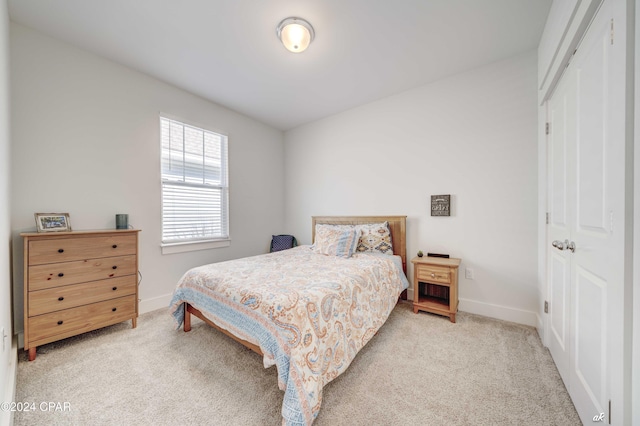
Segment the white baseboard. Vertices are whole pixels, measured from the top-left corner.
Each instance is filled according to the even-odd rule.
[[[536,317],[536,328],[538,332],[540,338],[544,346],[546,346],[545,343],[544,325],[542,317],[537,313],[535,313]]]
[[[168,309],[171,300],[172,294],[163,295],[148,299],[144,299],[139,302],[139,314],[144,314],[156,310],[164,308]]]
[[[539,320],[537,313],[514,308],[466,299],[461,298],[459,301],[459,311],[462,311],[498,319],[517,323],[534,327],[539,328],[541,323]]]
[[[6,372],[6,381],[4,384],[4,400],[0,402],[9,402],[16,401],[15,397],[17,373],[17,355],[18,345],[17,338],[14,336],[11,340],[12,342],[10,351],[11,351],[10,357],[11,361]],[[13,412],[10,410],[0,410],[0,425],[13,425]]]

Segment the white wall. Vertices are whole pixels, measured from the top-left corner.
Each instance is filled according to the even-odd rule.
[[[25,27],[11,23],[11,64],[13,152],[13,194],[11,216],[13,235],[16,320],[22,325],[22,243],[18,233],[35,230],[34,212],[69,212],[74,230],[115,228],[115,213],[129,213],[129,223],[140,230],[140,268],[143,278],[140,288],[141,312],[167,306],[170,294],[183,273],[192,266],[267,252],[272,234],[283,232],[283,136],[282,132],[143,74],[53,39]],[[229,134],[231,247],[168,255],[160,253],[161,225],[161,209],[159,112]]]
[[[310,243],[311,215],[361,215],[396,214],[407,215],[408,252],[412,258],[419,249],[425,252],[443,252],[462,259],[460,279],[460,310],[506,319],[537,326],[537,162],[536,51],[522,55],[344,112],[285,133],[285,208],[288,231],[296,235],[302,243]],[[430,217],[430,195],[452,194],[452,217]],[[473,268],[475,280],[464,279],[464,268]]]
[[[9,83],[9,20],[6,0],[0,0],[0,329],[0,382],[0,402],[14,401],[17,356],[13,336],[11,298],[11,269],[10,260],[11,234],[9,217],[10,213],[10,165],[10,109],[9,98],[10,94]],[[0,412],[0,425],[10,424],[13,413],[4,410]]]

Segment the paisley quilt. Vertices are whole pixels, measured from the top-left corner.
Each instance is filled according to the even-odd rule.
[[[169,307],[178,327],[183,323],[184,301],[199,309],[208,319],[242,339],[259,346],[264,355],[264,367],[277,366],[279,388],[285,392],[282,409],[283,425],[310,425],[317,416],[321,405],[323,386],[345,371],[359,351],[385,322],[396,303],[400,293],[409,285],[396,256],[358,253],[349,258],[317,254],[307,245],[288,250],[193,268],[180,279]]]

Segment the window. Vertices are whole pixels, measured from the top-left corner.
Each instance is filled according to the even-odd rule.
[[[162,244],[170,244],[222,240],[229,240],[228,204],[228,175],[227,140],[226,136],[160,116],[161,132],[162,227]]]

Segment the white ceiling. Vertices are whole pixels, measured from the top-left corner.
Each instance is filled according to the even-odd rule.
[[[282,130],[287,130],[318,119],[461,72],[503,59],[537,47],[552,0],[170,0],[8,0],[11,20],[138,70]],[[276,38],[275,27],[284,17],[297,16],[307,19],[314,27],[317,36],[305,53],[289,53]]]

